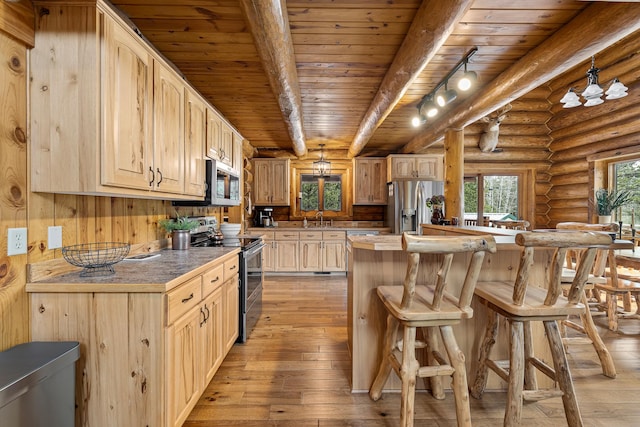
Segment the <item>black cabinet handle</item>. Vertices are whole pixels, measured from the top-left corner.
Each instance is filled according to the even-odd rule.
[[[157,172],[159,175],[159,179],[157,184],[158,186],[158,188],[163,180],[163,176],[159,168],[157,168]]]
[[[151,180],[149,182],[149,186],[152,187],[155,180],[155,175],[153,170],[150,165],[149,168],[149,170],[151,174]]]
[[[201,328],[206,322],[207,320],[207,317],[203,309],[201,307],[200,311],[202,316],[202,319],[199,324]]]
[[[194,294],[192,293],[186,298],[181,299],[182,303],[185,303],[189,301],[194,298]]]
[[[217,276],[209,282],[212,284],[218,281],[219,280],[219,276]]]

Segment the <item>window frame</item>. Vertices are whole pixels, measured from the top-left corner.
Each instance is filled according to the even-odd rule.
[[[350,181],[352,174],[351,169],[340,163],[332,161],[332,168],[331,175],[336,176],[340,176],[341,184],[341,211],[322,211],[325,219],[335,219],[339,220],[352,218],[352,201],[350,197],[351,189]],[[290,214],[291,220],[299,220],[313,218],[319,212],[318,210],[306,211],[301,211],[301,189],[302,175],[312,175],[313,171],[312,167],[306,165],[301,167],[294,167],[292,176],[294,181],[291,186],[295,189],[295,202],[292,206],[293,208]]]

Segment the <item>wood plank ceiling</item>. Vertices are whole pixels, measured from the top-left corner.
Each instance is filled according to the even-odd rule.
[[[607,16],[632,15],[621,30],[610,22],[595,22],[602,28],[616,28],[616,33],[580,42],[584,35],[577,33],[571,43],[575,50],[563,53],[567,60],[548,57],[549,65],[542,74],[549,79],[575,66],[623,36],[638,30],[640,4],[557,0],[349,0],[115,0],[113,4],[123,11],[157,49],[176,65],[190,82],[219,109],[253,146],[265,153],[303,158],[324,143],[334,157],[360,155],[384,155],[394,152],[416,152],[441,137],[442,126],[468,124],[508,102],[510,92],[531,90],[541,83],[534,78],[501,82],[509,87],[498,90],[502,99],[494,99],[472,113],[471,99],[458,98],[452,107],[458,113],[447,120],[444,113],[441,126],[413,128],[410,123],[420,99],[432,90],[472,47],[479,47],[468,68],[477,72],[479,86],[487,94],[502,73],[517,77],[526,67],[540,73],[545,46],[551,49],[562,44],[554,34],[575,19],[581,25],[606,12]]]

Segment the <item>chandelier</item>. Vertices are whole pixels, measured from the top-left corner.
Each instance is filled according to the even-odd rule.
[[[313,176],[324,177],[331,175],[331,162],[324,160],[323,148],[325,144],[319,144],[321,152],[320,155],[320,160],[313,162]]]
[[[592,56],[591,68],[587,72],[587,87],[580,94],[584,101],[584,105],[581,101],[574,88],[570,88],[560,101],[563,105],[563,108],[571,108],[583,105],[587,107],[598,105],[603,103],[602,94],[606,95],[606,99],[609,100],[622,98],[628,95],[628,88],[621,83],[616,76],[605,93],[604,89],[599,85],[598,78],[599,69],[595,67],[595,57]]]

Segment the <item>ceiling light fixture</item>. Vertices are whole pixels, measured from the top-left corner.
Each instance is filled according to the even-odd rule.
[[[465,54],[465,55],[443,79],[435,86],[433,90],[422,98],[417,106],[418,114],[412,118],[412,126],[418,127],[426,122],[430,118],[435,117],[439,111],[438,107],[443,108],[455,100],[459,96],[456,90],[448,88],[448,83],[459,69],[464,65],[464,72],[463,76],[458,82],[458,88],[463,91],[469,90],[473,85],[478,77],[475,72],[467,70],[467,65],[471,57],[479,50],[475,47]],[[444,91],[438,95],[438,91],[444,86]]]
[[[563,105],[563,108],[571,108],[583,105],[587,107],[598,105],[603,103],[602,95],[605,94],[607,100],[618,99],[627,96],[627,92],[628,88],[621,83],[617,77],[612,82],[606,92],[602,88],[599,84],[598,78],[600,69],[595,67],[595,57],[592,56],[591,68],[587,72],[587,87],[580,94],[584,100],[584,105],[581,101],[574,88],[570,88],[560,101]]]
[[[324,160],[323,148],[325,144],[319,144],[321,152],[320,156],[320,160],[313,162],[313,175],[319,177],[323,177],[331,175],[331,162]]]

